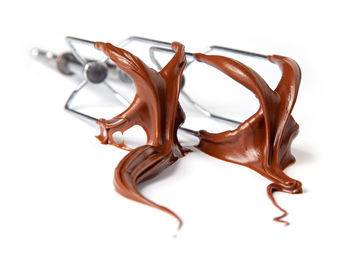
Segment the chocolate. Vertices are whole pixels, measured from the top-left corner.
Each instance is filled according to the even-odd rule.
[[[237,129],[220,133],[211,133],[202,130],[199,134],[200,141],[197,148],[203,152],[214,157],[230,162],[242,165],[254,170],[273,182],[267,188],[267,192],[274,205],[284,213],[279,217],[274,218],[275,221],[284,222],[287,226],[289,223],[281,219],[288,213],[278,205],[273,197],[273,192],[280,191],[294,194],[302,192],[302,184],[298,181],[287,176],[283,171],[288,166],[295,162],[295,158],[291,153],[291,144],[298,132],[299,127],[291,115],[297,96],[301,78],[301,72],[297,63],[293,60],[289,58],[276,55],[268,56],[269,61],[278,65],[282,72],[282,77],[276,89],[272,90],[260,75],[247,66],[235,60],[226,57],[213,55],[194,54],[196,60],[213,66],[243,85],[255,94],[260,103],[260,108],[256,113],[240,125]]]
[[[137,185],[156,176],[161,172],[186,154],[189,150],[181,146],[177,138],[177,131],[180,126],[185,120],[185,115],[178,101],[180,89],[182,73],[186,64],[185,54],[183,45],[177,42],[173,42],[171,46],[176,53],[165,67],[159,72],[149,67],[138,58],[126,50],[116,47],[109,43],[95,42],[94,46],[98,49],[103,51],[118,67],[132,78],[136,87],[136,94],[134,100],[125,111],[109,120],[101,119],[98,122],[101,132],[97,138],[104,144],[109,144],[130,151],[121,161],[116,168],[115,172],[114,181],[115,188],[117,192],[125,197],[161,210],[168,213],[176,218],[179,222],[179,229],[182,225],[182,221],[174,212],[165,207],[159,205],[142,196],[138,190]],[[145,130],[147,137],[147,144],[134,149],[127,147],[124,142],[118,143],[113,139],[113,133],[120,131],[122,133],[134,125],[139,125]]]

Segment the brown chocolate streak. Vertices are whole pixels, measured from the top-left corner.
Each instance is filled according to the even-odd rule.
[[[121,161],[116,168],[115,173],[114,182],[116,191],[125,197],[161,210],[168,213],[176,218],[179,222],[179,229],[182,225],[182,221],[176,214],[167,208],[159,205],[142,196],[138,190],[137,185],[145,181],[154,177],[166,168],[173,164],[179,158],[183,157],[189,150],[182,147],[178,141],[177,136],[177,131],[180,125],[184,122],[185,116],[184,112],[178,102],[180,87],[181,76],[186,64],[186,60],[184,52],[184,46],[176,42],[172,42],[172,48],[176,53],[167,65],[159,72],[149,67],[138,58],[127,51],[112,45],[108,43],[96,42],[95,47],[105,53],[116,65],[133,79],[136,87],[136,94],[132,103],[124,112],[109,120],[100,119],[98,123],[100,126],[101,133],[97,138],[104,144],[110,144],[126,150],[131,150]],[[122,133],[134,125],[140,125],[145,131],[147,135],[147,144],[134,149],[128,148],[124,143],[118,144],[113,138],[113,133],[120,131]]]
[[[247,88],[255,94],[259,100],[260,104],[259,110],[236,129],[232,131],[227,131],[215,134],[204,131],[200,131],[200,142],[197,148],[205,153],[217,158],[249,167],[274,182],[268,186],[267,192],[274,205],[285,214],[273,220],[283,222],[287,225],[290,223],[282,220],[288,213],[278,205],[273,197],[273,191],[281,191],[294,194],[302,192],[302,184],[298,181],[287,176],[283,171],[288,166],[295,162],[295,158],[291,153],[291,144],[298,132],[299,127],[291,115],[291,112],[295,103],[301,79],[301,72],[297,63],[293,60],[289,58],[276,55],[268,56],[269,61],[278,65],[282,72],[282,77],[276,89],[272,91],[261,76],[253,70],[245,65],[237,61],[226,57],[213,55],[195,54],[195,57],[198,61],[206,63],[220,70]]]

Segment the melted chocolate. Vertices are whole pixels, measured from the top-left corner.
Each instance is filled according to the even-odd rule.
[[[197,148],[205,153],[217,158],[230,162],[246,166],[254,170],[273,182],[267,188],[268,195],[276,207],[280,209],[284,214],[279,217],[275,217],[274,221],[283,222],[287,225],[290,223],[282,220],[288,213],[278,205],[273,197],[273,191],[281,191],[294,194],[302,192],[302,184],[298,181],[287,176],[283,171],[288,166],[294,163],[295,159],[291,152],[291,144],[298,132],[299,127],[291,115],[292,110],[296,100],[301,79],[301,72],[297,63],[293,60],[289,58],[276,55],[268,56],[269,61],[278,65],[282,72],[282,77],[276,89],[272,91],[261,76],[253,70],[245,65],[237,61],[226,57],[213,55],[195,54],[196,60],[206,63],[218,69],[238,82],[254,93],[260,102],[260,107],[258,111],[243,123],[236,130],[214,134],[202,130],[199,135],[200,141]]]
[[[93,45],[98,49],[103,51],[115,64],[132,78],[136,87],[136,94],[134,99],[130,106],[122,113],[109,120],[101,119],[98,122],[101,132],[97,138],[104,144],[110,144],[126,150],[131,150],[121,161],[116,168],[115,173],[114,182],[116,191],[125,197],[133,200],[159,209],[168,213],[176,218],[179,222],[179,229],[183,222],[174,212],[147,199],[137,190],[137,185],[145,181],[154,177],[166,168],[173,164],[177,159],[183,157],[189,150],[181,146],[177,138],[177,131],[179,127],[185,120],[185,115],[178,101],[182,73],[186,64],[186,60],[184,52],[184,46],[176,42],[172,42],[172,48],[176,53],[167,65],[159,72],[149,67],[138,58],[127,51],[107,43],[97,42]],[[122,133],[134,125],[140,125],[145,131],[147,135],[147,144],[134,149],[127,147],[124,142],[118,144],[113,138],[113,133],[120,131]]]

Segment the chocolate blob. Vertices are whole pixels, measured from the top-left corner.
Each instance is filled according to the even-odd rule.
[[[94,46],[105,53],[118,67],[132,78],[136,87],[136,94],[134,100],[125,111],[109,120],[101,119],[98,122],[101,132],[97,138],[104,144],[109,144],[130,151],[121,161],[115,169],[114,183],[116,191],[125,197],[161,210],[168,213],[176,218],[179,222],[179,229],[182,225],[182,221],[174,212],[165,207],[161,206],[146,198],[138,191],[137,185],[145,181],[154,177],[186,154],[189,150],[181,146],[177,138],[177,131],[180,126],[185,120],[185,115],[178,101],[180,89],[182,73],[186,64],[184,46],[177,42],[173,42],[171,46],[176,53],[165,67],[159,72],[149,67],[138,58],[126,50],[116,47],[109,43],[95,42]],[[113,133],[120,131],[122,133],[134,125],[140,125],[145,131],[147,135],[147,144],[134,149],[127,147],[124,142],[118,143],[113,139]]]
[[[268,56],[269,61],[278,65],[282,72],[282,77],[276,89],[272,90],[261,76],[252,69],[245,65],[235,60],[226,57],[213,55],[198,54],[194,54],[195,59],[210,65],[218,69],[247,88],[255,94],[260,103],[260,108],[256,113],[240,125],[237,129],[214,134],[202,130],[199,134],[200,142],[196,148],[209,155],[230,162],[246,166],[252,169],[273,182],[267,188],[267,192],[274,205],[284,213],[273,220],[284,223],[289,226],[289,222],[282,220],[288,213],[278,205],[273,197],[273,192],[280,191],[293,194],[302,192],[302,184],[298,181],[287,176],[283,171],[288,166],[295,162],[295,158],[291,153],[291,144],[293,140],[298,133],[299,127],[291,115],[297,96],[301,78],[301,72],[297,63],[293,60],[289,58],[277,55]]]

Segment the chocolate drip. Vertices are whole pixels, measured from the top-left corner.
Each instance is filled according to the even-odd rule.
[[[226,57],[213,55],[195,54],[196,60],[206,63],[218,69],[235,80],[243,85],[255,94],[260,103],[260,108],[256,113],[240,125],[237,129],[216,134],[207,132],[202,130],[199,135],[200,141],[197,148],[205,153],[217,158],[230,162],[246,166],[254,170],[273,182],[267,189],[268,194],[274,205],[285,214],[273,220],[283,222],[287,225],[290,224],[282,220],[288,213],[278,205],[273,197],[273,192],[277,191],[281,191],[294,194],[302,192],[302,184],[298,181],[287,176],[283,171],[288,166],[294,163],[295,159],[291,152],[291,144],[298,132],[299,127],[291,115],[292,110],[296,100],[301,79],[301,72],[297,63],[293,60],[289,58],[276,55],[268,56],[269,61],[278,65],[282,72],[282,77],[276,89],[272,91],[261,76],[253,70],[245,65],[237,61]]]
[[[109,144],[127,150],[131,150],[121,161],[116,168],[115,173],[114,182],[116,191],[125,197],[161,210],[168,213],[176,218],[179,222],[179,229],[182,224],[181,219],[172,211],[149,200],[140,194],[137,188],[137,185],[157,175],[166,168],[173,164],[177,159],[183,157],[189,150],[181,146],[177,138],[177,131],[179,127],[185,120],[185,115],[178,101],[182,73],[186,64],[186,60],[184,52],[184,46],[174,41],[171,46],[176,53],[167,65],[159,72],[149,67],[138,58],[127,51],[112,45],[108,43],[96,42],[95,47],[105,53],[116,65],[133,79],[136,87],[136,94],[134,99],[130,106],[122,113],[109,120],[101,119],[98,122],[101,132],[97,138],[104,144]],[[134,125],[140,125],[145,131],[147,135],[147,144],[134,149],[127,147],[124,142],[118,144],[113,138],[113,133],[120,131],[122,133]]]

